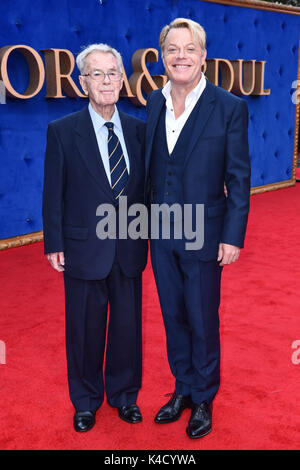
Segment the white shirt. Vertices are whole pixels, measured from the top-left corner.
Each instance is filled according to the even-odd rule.
[[[109,161],[107,141],[108,139],[108,130],[104,123],[108,122],[94,110],[90,103],[88,107],[96,136],[100,153],[104,167],[109,182],[111,186],[110,166]],[[114,123],[114,131],[119,139],[124,155],[125,160],[128,172],[129,174],[129,159],[126,147],[119,115],[117,108],[115,106],[115,110],[110,122]]]
[[[162,90],[162,92],[166,100],[166,117],[165,121],[166,127],[166,135],[168,148],[170,155],[173,150],[175,146],[180,133],[192,111],[197,102],[204,90],[206,86],[206,79],[203,72],[201,78],[197,85],[187,96],[185,102],[185,109],[183,113],[176,119],[175,117],[171,95],[171,83],[169,80],[165,85]]]

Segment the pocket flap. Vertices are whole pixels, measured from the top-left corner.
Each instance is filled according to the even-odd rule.
[[[88,238],[88,228],[84,227],[64,226],[63,229],[63,233],[66,238],[81,240],[84,240]]]

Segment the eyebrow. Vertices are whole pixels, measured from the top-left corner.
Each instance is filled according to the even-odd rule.
[[[92,71],[95,72],[105,72],[101,69],[99,68],[92,68]],[[111,68],[106,71],[108,72],[114,72],[119,70],[116,68]]]
[[[168,47],[172,46],[174,47],[178,47],[177,44],[173,43],[171,43],[166,46]],[[184,47],[192,46],[190,45],[195,46],[197,45],[193,42],[189,42],[191,43],[189,43]]]

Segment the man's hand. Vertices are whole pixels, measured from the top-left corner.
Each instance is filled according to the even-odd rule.
[[[60,272],[64,271],[65,260],[64,256],[64,252],[59,252],[57,253],[53,253],[47,254],[47,258],[51,265],[56,271]]]
[[[240,248],[235,246],[223,243],[220,243],[219,246],[218,256],[218,260],[216,261],[220,262],[220,266],[222,266],[230,264],[236,261],[239,257],[240,252]]]

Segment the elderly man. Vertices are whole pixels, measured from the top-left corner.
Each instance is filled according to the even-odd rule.
[[[69,392],[75,409],[74,427],[77,432],[89,431],[95,423],[95,414],[103,401],[105,387],[108,403],[118,409],[120,418],[130,423],[140,422],[142,417],[136,402],[141,383],[141,277],[147,261],[147,240],[118,239],[117,233],[98,238],[96,228],[100,220],[96,209],[103,204],[108,204],[118,212],[119,198],[126,195],[128,204],[143,203],[144,185],[144,123],[118,110],[116,106],[122,86],[122,58],[116,50],[104,44],[94,44],[83,50],[77,57],[81,85],[89,100],[89,105],[82,110],[51,123],[48,128],[45,168],[43,203],[44,244],[47,257],[54,269],[64,274],[66,317],[66,340]],[[104,378],[102,373],[105,347],[106,355]],[[109,308],[109,322],[107,328],[108,304]]]
[[[154,421],[158,423],[168,423],[179,419],[184,408],[192,408],[191,415],[186,431],[190,438],[199,438],[210,432],[212,425],[212,403],[220,383],[219,305],[221,272],[223,267],[236,261],[243,246],[248,216],[250,187],[250,169],[247,132],[248,114],[246,102],[207,81],[202,71],[206,56],[206,33],[199,24],[189,19],[178,18],[162,29],[160,37],[160,44],[163,63],[169,80],[163,89],[152,92],[147,101],[146,156],[146,176],[150,190],[150,204],[182,205],[188,204],[194,209],[204,206],[203,221],[204,244],[187,249],[186,239],[173,236],[168,239],[151,239],[151,258],[166,331],[168,358],[171,370],[176,380],[175,391],[169,401],[160,409]],[[174,232],[176,219],[174,214],[173,227]],[[227,196],[223,192],[226,184]]]

